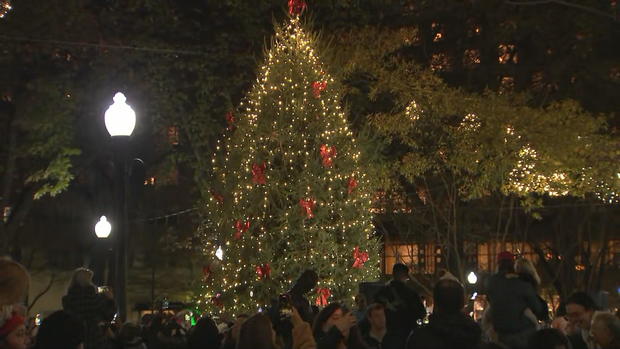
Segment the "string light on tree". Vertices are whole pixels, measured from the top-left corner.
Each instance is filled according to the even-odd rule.
[[[226,259],[215,257],[222,262],[201,284],[198,297],[199,303],[213,313],[253,312],[268,304],[275,295],[285,292],[302,271],[309,268],[316,270],[321,278],[316,291],[317,303],[324,305],[332,299],[353,299],[359,282],[376,279],[379,275],[379,242],[371,236],[374,231],[370,209],[371,190],[361,162],[359,149],[340,103],[339,84],[327,73],[318,56],[315,46],[316,37],[303,29],[299,16],[307,6],[304,1],[290,1],[291,17],[285,25],[276,27],[275,39],[260,68],[257,80],[240,106],[227,117],[229,128],[217,145],[212,162],[215,187],[211,189],[211,199],[206,202],[200,231],[205,253],[205,265],[213,258],[212,250],[225,247]]]

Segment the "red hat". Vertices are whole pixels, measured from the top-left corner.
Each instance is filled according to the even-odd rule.
[[[514,261],[515,259],[515,258],[514,254],[508,251],[503,251],[498,254],[497,257],[498,262],[501,261]]]
[[[6,320],[2,326],[0,328],[0,337],[3,337],[9,334],[25,322],[25,318],[21,316],[14,312],[10,318]]]

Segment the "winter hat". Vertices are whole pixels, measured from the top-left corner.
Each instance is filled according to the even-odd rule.
[[[502,251],[504,252],[500,252],[497,256],[497,261],[509,261],[514,262],[515,258],[515,257],[512,252],[506,251]]]
[[[22,265],[7,258],[0,258],[0,306],[13,304],[22,302],[27,295],[30,281],[29,275],[25,268]]]
[[[6,336],[16,329],[18,327],[23,324],[24,324],[25,318],[22,316],[14,312],[11,317],[7,319],[2,323],[1,321],[0,332],[0,338],[2,338]]]

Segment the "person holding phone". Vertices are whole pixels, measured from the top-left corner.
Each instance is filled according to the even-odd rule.
[[[317,349],[368,349],[367,345],[363,341],[359,330],[356,325],[357,321],[353,313],[338,303],[332,303],[325,307],[317,316],[315,321],[313,330],[315,339],[317,343]]]

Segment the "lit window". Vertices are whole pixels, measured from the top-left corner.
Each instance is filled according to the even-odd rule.
[[[178,126],[169,126],[167,132],[168,141],[170,144],[175,146],[179,144],[179,131]]]
[[[154,186],[156,182],[156,177],[149,177],[144,181],[144,185],[147,186]]]
[[[468,68],[472,68],[481,63],[480,52],[478,49],[467,49],[464,51],[463,60],[463,65]]]
[[[498,48],[498,60],[500,64],[514,63],[518,63],[518,56],[515,49],[515,45],[509,44],[500,44]]]

